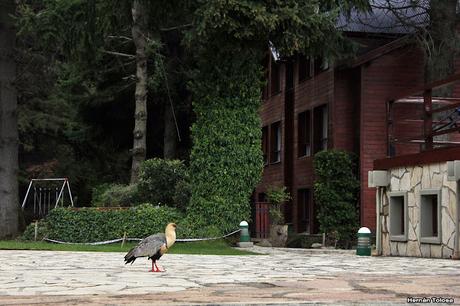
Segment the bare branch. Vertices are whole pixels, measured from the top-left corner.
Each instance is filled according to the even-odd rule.
[[[134,55],[123,53],[112,51],[104,50],[101,52],[113,55],[126,57],[131,58],[135,58],[135,55]]]
[[[192,23],[188,23],[190,24],[179,25],[174,27],[164,28],[160,28],[160,31],[166,32],[167,31],[179,30],[179,29],[191,27],[192,25]]]
[[[132,38],[127,36],[121,36],[123,35],[118,36],[111,35],[107,36],[108,38],[113,39],[121,39],[129,41],[132,41]]]

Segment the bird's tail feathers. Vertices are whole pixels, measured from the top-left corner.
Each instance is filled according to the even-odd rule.
[[[125,260],[125,264],[131,263],[131,264],[136,260],[136,256],[134,254],[134,249],[136,248],[131,249],[127,254],[126,254],[124,258]]]

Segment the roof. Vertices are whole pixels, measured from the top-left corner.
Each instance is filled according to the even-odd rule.
[[[406,34],[415,32],[418,29],[427,25],[429,20],[429,16],[428,12],[429,6],[429,0],[370,0],[371,12],[360,12],[356,10],[351,11],[350,16],[341,13],[337,22],[337,27],[343,31],[348,32],[371,33],[400,34]]]

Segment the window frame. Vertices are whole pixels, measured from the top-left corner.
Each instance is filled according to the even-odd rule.
[[[267,166],[269,164],[270,148],[269,134],[270,132],[269,125],[267,125],[262,127],[262,150],[263,160],[264,166]]]
[[[420,243],[431,244],[441,244],[442,234],[442,206],[441,189],[433,188],[431,189],[424,189],[420,191],[419,203],[420,203],[419,235],[419,239]],[[423,221],[424,205],[424,196],[437,196],[437,206],[436,210],[437,214],[436,218],[437,226],[437,236],[422,236],[422,232],[424,227]],[[430,217],[433,218],[433,216]]]
[[[317,106],[313,108],[312,113],[312,131],[313,155],[321,151],[328,149],[329,145],[329,108],[327,103],[323,104]],[[317,122],[321,122],[320,126]],[[321,111],[319,115],[317,114]]]
[[[407,191],[399,191],[397,192],[389,192],[388,195],[389,215],[388,213],[389,219],[389,225],[390,241],[401,241],[406,242],[408,239],[409,222],[408,217],[408,198]],[[399,198],[403,197],[403,204],[402,202],[403,208],[402,212],[403,214],[403,219],[404,219],[403,223],[404,234],[393,234],[392,217],[393,206],[392,203],[392,198]]]
[[[328,59],[323,56],[312,59],[314,60],[313,61],[313,73],[315,76],[320,74],[325,71],[326,71],[330,68],[329,61]]]
[[[299,84],[307,80],[311,79],[313,75],[312,70],[312,61],[311,57],[308,57],[303,55],[299,55],[298,58],[298,71],[297,75],[298,77],[298,81],[297,83]],[[305,73],[304,75],[301,75],[301,71]]]
[[[312,123],[311,110],[307,109],[297,114],[297,154],[298,158],[308,157],[312,155]],[[302,114],[305,121],[303,123],[301,119]]]
[[[282,140],[281,125],[281,121],[277,121],[270,124],[270,152],[269,163],[272,164],[280,163],[281,162]],[[278,127],[277,132],[274,130],[276,126]],[[276,153],[277,158],[275,159],[274,157]],[[274,137],[276,132],[276,138]],[[275,139],[277,140],[279,141],[275,141]]]

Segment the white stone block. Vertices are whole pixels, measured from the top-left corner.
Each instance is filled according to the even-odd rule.
[[[428,244],[421,244],[420,249],[421,249],[421,253],[422,257],[430,258],[429,257],[431,256],[431,252],[430,245]]]
[[[391,191],[399,191],[400,189],[399,187],[400,183],[400,179],[397,177],[392,175],[390,181]]]
[[[421,185],[422,189],[427,189],[431,188],[431,178],[430,174],[429,167],[423,167],[422,170],[422,174]]]
[[[407,256],[407,243],[405,242],[398,242],[398,249],[400,256]]]
[[[398,250],[397,245],[398,243],[394,241],[390,241],[391,255],[394,256],[398,256],[400,255]]]
[[[453,241],[454,241],[453,237],[455,234],[455,224],[452,217],[448,214],[448,209],[443,208],[441,211],[441,233],[442,238],[441,240],[444,245],[448,245],[449,247],[453,248]]]
[[[422,172],[422,167],[418,166],[414,167],[413,167],[411,171],[411,189],[415,187],[415,186],[421,182]]]
[[[400,185],[399,187],[401,191],[407,191],[411,189],[411,176],[409,171],[405,171],[402,176],[400,180]]]
[[[390,246],[389,233],[383,233],[382,236],[382,253],[384,256],[388,256],[391,255],[390,248]]]
[[[416,199],[414,193],[415,192],[408,192],[407,195],[407,203],[409,207],[412,207],[416,206]]]
[[[454,219],[456,215],[457,203],[457,198],[456,193],[455,193],[451,190],[447,188],[443,188],[448,190],[448,196],[447,200],[448,212],[450,216]],[[444,200],[443,201],[444,203]]]
[[[439,173],[432,173],[431,184],[432,187],[430,188],[440,188],[443,184],[443,173],[437,172]]]
[[[431,251],[431,257],[434,258],[442,258],[442,256],[441,245],[432,244],[430,245]]]
[[[453,254],[453,249],[451,249],[445,246],[442,246],[442,258],[450,258]]]
[[[409,256],[420,257],[421,255],[420,251],[420,247],[418,241],[408,241],[407,246],[407,255]]]

